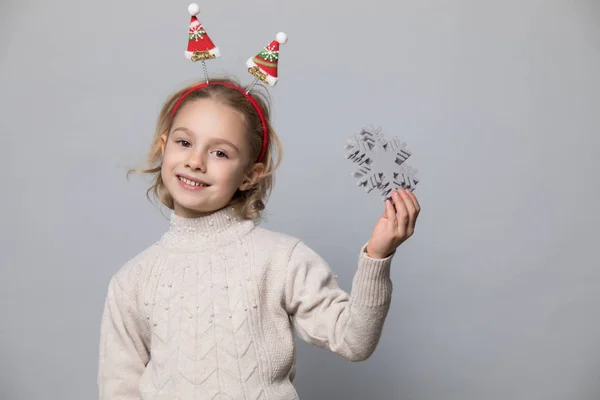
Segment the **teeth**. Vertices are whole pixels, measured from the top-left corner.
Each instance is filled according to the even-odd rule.
[[[208,185],[192,181],[188,179],[182,177],[178,177],[180,181],[181,181],[189,185],[194,186],[198,186],[207,187]]]

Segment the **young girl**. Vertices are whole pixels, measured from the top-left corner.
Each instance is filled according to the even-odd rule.
[[[299,239],[258,226],[273,182],[273,174],[280,160],[280,143],[270,124],[267,103],[253,92],[251,96],[234,81],[223,79],[181,89],[169,98],[161,111],[145,172],[155,176],[151,192],[172,211],[169,229],[157,242],[124,265],[110,280],[102,321],[98,380],[100,399],[298,399],[293,383],[295,372],[294,331],[301,339],[353,361],[365,360],[373,353],[379,340],[390,303],[392,289],[390,266],[397,247],[412,235],[420,207],[412,192],[399,190],[386,202],[384,214],[376,223],[369,241],[357,252],[358,264],[350,294],[340,288],[328,264]]]

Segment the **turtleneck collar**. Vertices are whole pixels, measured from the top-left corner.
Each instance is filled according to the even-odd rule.
[[[248,233],[255,227],[255,223],[250,220],[244,220],[240,218],[233,207],[227,207],[205,216],[194,218],[184,217],[177,215],[173,212],[170,218],[170,228],[163,236],[159,242],[166,248],[175,248],[191,250],[200,250],[223,245],[229,242],[240,239]]]

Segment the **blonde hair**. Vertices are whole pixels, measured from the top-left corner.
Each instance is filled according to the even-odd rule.
[[[261,85],[255,85],[251,93],[261,108],[268,127],[268,144],[261,162],[265,165],[264,173],[250,190],[236,192],[229,205],[234,207],[240,218],[257,221],[263,219],[263,211],[274,184],[274,173],[281,161],[282,153],[281,143],[277,134],[270,123],[269,99],[266,90],[263,95],[256,89],[265,88]],[[146,193],[146,197],[150,200],[151,194],[170,210],[174,209],[174,199],[168,192],[161,175],[162,162],[161,135],[169,133],[172,127],[171,114],[176,103],[185,92],[202,82],[197,82],[178,90],[170,95],[163,105],[157,120],[155,132],[144,168],[130,170],[127,175],[134,172],[153,175],[153,183]],[[258,158],[262,149],[263,129],[260,117],[255,108],[243,93],[235,89],[220,85],[208,85],[203,88],[191,92],[179,105],[178,111],[188,102],[199,99],[212,99],[222,104],[229,106],[243,115],[247,130],[251,153],[249,169]],[[212,79],[210,83],[223,83],[241,87],[234,78]]]

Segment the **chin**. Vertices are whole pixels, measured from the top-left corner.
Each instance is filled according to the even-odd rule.
[[[178,180],[167,186],[167,190],[171,195],[176,206],[176,209],[187,214],[203,214],[215,212],[227,206],[229,203],[227,194],[219,193],[222,195],[215,198],[216,193],[215,192],[216,187],[201,189],[191,191],[181,188]]]

